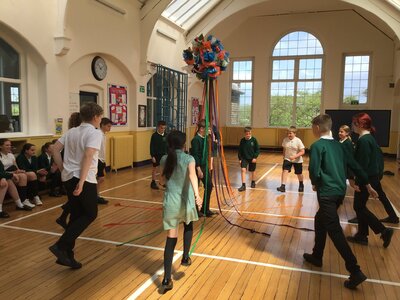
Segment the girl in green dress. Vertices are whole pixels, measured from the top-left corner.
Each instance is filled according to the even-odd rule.
[[[193,232],[193,222],[198,220],[196,204],[201,208],[202,200],[199,195],[198,182],[195,170],[195,162],[194,158],[183,151],[186,140],[186,135],[179,131],[172,131],[167,137],[168,153],[162,157],[160,162],[162,173],[161,183],[165,183],[166,187],[163,203],[163,222],[164,230],[168,230],[168,232],[164,254],[164,279],[162,283],[164,291],[171,290],[173,286],[171,275],[172,263],[174,251],[177,241],[179,223],[184,223],[183,246],[183,256],[181,262],[182,265],[187,266],[191,265],[191,261],[189,254]]]

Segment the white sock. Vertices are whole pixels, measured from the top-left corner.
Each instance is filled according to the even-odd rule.
[[[19,207],[23,207],[23,205],[20,199],[16,199],[18,200],[15,200],[16,205]]]

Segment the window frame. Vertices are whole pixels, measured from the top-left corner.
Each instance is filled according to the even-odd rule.
[[[304,29],[299,29],[297,30],[292,30],[288,32],[281,34],[279,38],[275,42],[271,50],[271,54],[269,57],[269,79],[267,85],[267,100],[268,98],[266,128],[275,128],[280,129],[288,127],[276,126],[270,124],[271,104],[271,88],[273,82],[294,82],[294,95],[293,108],[294,114],[292,120],[296,121],[297,111],[295,108],[297,101],[297,87],[299,81],[304,82],[310,81],[311,82],[318,80],[303,79],[299,80],[299,67],[301,59],[315,59],[322,58],[321,69],[321,76],[319,81],[321,81],[321,96],[319,108],[320,112],[323,111],[324,103],[324,95],[325,69],[326,57],[325,50],[321,41],[317,34],[308,30]],[[321,45],[323,52],[322,54],[304,55],[277,56],[273,56],[274,49],[277,45],[286,35],[297,32],[303,31],[313,36],[318,40]],[[273,62],[277,60],[294,60],[294,76],[293,80],[281,79],[277,80],[273,80]],[[289,126],[295,125],[297,129],[311,129],[311,123],[309,127],[296,126],[296,124],[290,124]]]
[[[27,130],[28,126],[28,111],[27,113],[28,105],[26,99],[27,99],[26,76],[25,72],[26,68],[26,55],[23,48],[9,35],[3,32],[2,31],[1,38],[18,53],[19,59],[19,78],[17,79],[5,77],[0,77],[0,81],[8,83],[12,83],[19,84],[20,88],[19,95],[20,126],[19,131],[11,132],[6,132],[0,133],[0,138],[14,138],[30,136]],[[10,102],[11,104],[16,102]]]
[[[341,82],[341,86],[340,84],[341,89],[340,92],[339,107],[343,109],[355,109],[359,108],[362,109],[366,109],[370,107],[371,100],[370,97],[372,95],[371,91],[372,83],[372,69],[373,53],[369,51],[361,51],[357,52],[346,52],[342,54],[342,59]],[[367,103],[351,104],[344,103],[344,95],[345,73],[345,61],[347,56],[369,56],[368,84],[367,89],[368,90],[367,97]]]
[[[254,89],[255,59],[254,57],[236,57],[234,58],[230,58],[230,63],[232,67],[230,68],[229,75],[229,97],[227,113],[227,117],[228,123],[230,127],[236,127],[240,128],[244,126],[253,126],[254,120],[253,115],[254,109],[253,111],[254,99]],[[232,124],[232,117],[231,119],[232,111],[232,103],[231,99],[232,91],[232,84],[236,82],[243,82],[252,83],[252,88],[251,111],[250,115],[251,117],[251,124],[246,125],[236,124]],[[234,80],[233,77],[233,66],[234,62],[239,62],[242,61],[252,61],[251,80]]]

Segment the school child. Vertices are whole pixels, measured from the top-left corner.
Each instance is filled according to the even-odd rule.
[[[75,269],[81,268],[82,264],[74,259],[74,249],[76,240],[91,223],[96,219],[98,210],[97,199],[97,184],[96,175],[97,171],[98,151],[100,150],[102,139],[102,135],[100,131],[96,129],[100,126],[101,119],[103,114],[103,109],[95,103],[91,102],[81,106],[80,113],[82,124],[69,130],[54,144],[53,158],[62,173],[62,179],[65,184],[66,189],[71,212],[70,219],[63,234],[54,245],[50,246],[49,249],[57,258],[56,263]],[[60,151],[64,148],[64,161],[62,160]]]
[[[40,206],[43,204],[38,194],[38,190],[39,188],[38,183],[38,179],[45,180],[45,176],[47,175],[47,171],[43,169],[38,169],[37,159],[36,154],[36,146],[27,142],[23,147],[21,153],[17,156],[16,161],[19,169],[24,171],[27,177],[27,194],[28,198],[34,201],[35,205]]]
[[[41,169],[46,170],[47,174],[45,178],[49,181],[50,187],[49,196],[54,197],[61,197],[62,189],[61,173],[54,161],[52,157],[52,153],[53,143],[51,142],[46,142],[41,149],[41,153],[38,157],[38,168]],[[59,189],[57,192],[57,188]]]
[[[13,178],[13,174],[11,173],[6,172],[2,163],[0,161],[0,218],[9,218],[10,216],[7,212],[3,210],[3,203],[6,193],[8,189],[8,181]]]
[[[100,184],[104,182],[105,171],[106,165],[106,155],[105,151],[106,147],[106,132],[110,132],[112,125],[112,121],[108,118],[103,117],[100,124],[100,129],[102,133],[102,142],[101,147],[99,152],[98,169],[97,176],[98,186],[97,184],[98,190]],[[107,204],[108,200],[104,199],[103,197],[99,196],[99,190],[98,191],[98,193],[97,200],[99,204]]]
[[[206,124],[204,119],[199,121],[197,125],[197,131],[195,136],[191,141],[191,154],[194,158],[196,163],[196,172],[198,179],[202,181],[205,190],[202,205],[203,209],[198,212],[199,216],[202,217],[204,210],[206,217],[211,217],[216,214],[210,210],[210,200],[212,189],[213,188],[211,175],[210,171],[206,167],[208,163],[208,133],[206,135]],[[205,144],[206,150],[204,154],[204,146]],[[209,128],[209,134],[211,131]]]
[[[346,154],[347,155],[354,157],[354,145],[353,143],[350,135],[351,131],[350,127],[346,125],[342,125],[339,129],[338,135],[339,137],[339,142],[341,143]],[[347,177],[351,186],[355,189],[354,174],[348,167],[347,172]],[[349,219],[348,222],[351,223],[356,223],[358,222],[356,216],[355,218]]]
[[[18,168],[14,154],[12,152],[12,145],[10,140],[6,139],[0,139],[0,160],[4,167],[5,171],[14,174],[12,180],[17,188],[18,194],[18,198],[13,198],[16,204],[16,210],[25,210],[29,211],[36,206],[32,204],[27,197],[27,184],[28,180],[27,175],[25,171]]]
[[[171,277],[172,261],[177,240],[179,224],[183,223],[184,227],[183,240],[183,256],[181,262],[182,265],[187,266],[191,265],[191,261],[189,254],[193,232],[193,222],[198,220],[196,205],[201,209],[202,201],[199,195],[198,182],[195,169],[195,159],[183,151],[186,140],[186,136],[183,132],[177,131],[172,131],[167,135],[168,154],[161,158],[162,175],[161,180],[167,186],[164,194],[163,217],[163,224],[164,230],[168,230],[167,238],[164,253],[164,278],[162,282],[162,286],[166,292],[174,287]]]
[[[355,148],[355,158],[365,172],[368,176],[370,184],[377,192],[380,200],[383,204],[389,216],[382,220],[378,220],[376,216],[369,210],[366,204],[368,200],[368,194],[365,188],[361,187],[359,191],[355,190],[353,207],[356,213],[358,222],[358,232],[353,236],[347,237],[348,241],[364,245],[368,245],[369,226],[373,230],[375,234],[381,234],[381,238],[384,242],[383,245],[385,248],[389,246],[393,233],[393,229],[385,227],[381,222],[399,223],[399,219],[382,188],[380,181],[383,174],[383,159],[381,151],[374,138],[371,134],[376,130],[372,127],[372,121],[369,115],[365,113],[359,113],[354,116],[352,122],[353,131],[360,135]],[[359,180],[356,176],[356,185]]]
[[[288,174],[291,170],[293,166],[299,181],[299,185],[298,192],[304,192],[304,188],[302,170],[303,156],[305,152],[305,147],[301,140],[296,135],[297,130],[295,126],[290,126],[287,132],[287,136],[282,143],[284,160],[283,162],[281,180],[281,186],[277,188],[277,191],[284,192],[286,191],[286,185]]]
[[[322,259],[326,241],[326,236],[328,234],[337,250],[345,261],[345,265],[350,274],[349,279],[344,282],[344,286],[350,289],[354,289],[361,283],[367,279],[361,270],[353,253],[347,242],[340,224],[337,209],[342,204],[346,191],[346,168],[350,167],[359,179],[359,183],[367,192],[374,196],[378,196],[368,183],[368,178],[361,168],[355,161],[352,156],[347,156],[341,144],[333,139],[329,134],[332,124],[330,116],[325,114],[315,117],[312,121],[312,126],[313,134],[319,139],[311,145],[310,152],[309,175],[313,186],[313,190],[317,192],[317,197],[319,205],[319,209],[316,214],[314,223],[315,229],[315,244],[312,253],[304,253],[303,256],[306,261],[318,267],[322,267]]]
[[[31,211],[32,207],[23,204],[21,201],[19,193],[17,189],[15,181],[19,180],[16,174],[14,173],[9,172],[5,171],[4,167],[0,159],[0,178],[5,178],[7,182],[7,188],[6,190],[13,201],[15,202],[16,206],[16,210],[20,210]],[[9,217],[8,213],[1,209],[0,210],[0,217],[3,218],[7,218]],[[25,186],[25,190],[26,188],[26,181],[24,182]],[[4,198],[3,196],[3,200],[0,202],[3,203]]]
[[[246,190],[246,175],[247,165],[251,176],[251,188],[255,188],[256,183],[255,182],[255,176],[256,162],[258,157],[260,153],[260,150],[258,142],[256,138],[252,136],[252,127],[244,127],[244,136],[240,142],[238,154],[239,161],[241,168],[241,172],[242,186],[238,189],[240,192]]]
[[[150,144],[150,153],[152,160],[153,167],[152,172],[152,180],[150,185],[152,189],[158,190],[159,188],[156,182],[156,174],[159,164],[160,166],[160,161],[161,157],[167,153],[166,144],[166,136],[165,132],[166,128],[166,121],[160,120],[157,125],[156,132],[152,133]]]

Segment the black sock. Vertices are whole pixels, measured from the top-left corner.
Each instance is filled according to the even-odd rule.
[[[172,262],[173,258],[174,250],[177,242],[177,238],[173,238],[167,237],[164,253],[164,279],[169,280],[171,279]]]
[[[247,185],[245,183],[241,183],[243,184],[241,185],[245,187]]]
[[[285,184],[281,184],[281,187],[285,188]]]
[[[184,222],[183,244],[183,249],[184,247],[183,255],[183,259],[185,259],[185,260],[189,257],[189,253],[191,245],[191,243],[193,235],[193,222],[190,222],[190,223],[186,225]]]
[[[303,181],[299,181],[299,186],[304,186]]]
[[[22,203],[23,202],[27,199],[27,186],[17,186],[17,189],[19,197]]]

